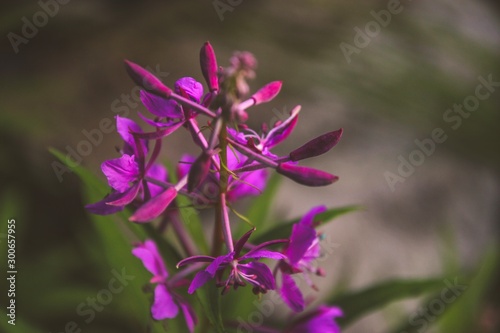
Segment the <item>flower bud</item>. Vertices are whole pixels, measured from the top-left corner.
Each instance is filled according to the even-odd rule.
[[[153,197],[138,208],[135,212],[129,219],[130,221],[137,222],[147,222],[152,220],[160,215],[176,197],[177,193],[176,188],[170,187],[161,193]]]
[[[282,81],[274,81],[270,83],[269,83],[260,89],[254,94],[250,97],[254,100],[256,106],[257,105],[263,103],[268,102],[275,98],[278,94],[279,93],[282,86]]]
[[[343,130],[339,128],[339,130],[326,133],[310,141],[298,148],[293,151],[289,154],[291,161],[298,161],[304,159],[313,157],[318,156],[327,152],[335,146],[339,141],[342,135]]]
[[[204,77],[211,92],[219,90],[218,75],[218,70],[216,58],[213,48],[209,42],[205,42],[200,51],[200,63],[202,72]]]
[[[209,171],[211,163],[211,154],[206,152],[202,152],[202,153],[194,162],[191,167],[189,171],[188,178],[188,191],[191,192],[205,179]]]
[[[288,163],[283,163],[278,165],[276,169],[277,172],[287,177],[300,184],[313,187],[329,185],[338,180],[338,177],[323,171],[307,167],[299,166]]]
[[[129,75],[136,84],[143,88],[147,91],[161,97],[166,98],[170,98],[172,90],[164,85],[158,78],[148,71],[142,67],[132,62],[125,60],[125,66],[127,71]]]

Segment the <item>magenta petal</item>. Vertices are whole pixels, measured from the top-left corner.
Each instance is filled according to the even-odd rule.
[[[271,101],[273,99],[278,95],[282,86],[282,81],[273,81],[264,86],[260,89],[254,94],[253,94],[251,98],[255,101],[255,105]]]
[[[190,285],[188,289],[188,293],[190,294],[194,293],[197,289],[201,287],[208,281],[213,278],[213,276],[205,271],[199,271],[195,276]]]
[[[197,323],[197,319],[196,314],[190,305],[183,302],[179,302],[179,305],[182,311],[185,318],[186,322],[188,328],[191,333],[194,332],[195,326]]]
[[[327,207],[323,205],[322,205],[311,208],[304,216],[303,216],[299,223],[303,225],[305,225],[313,227],[314,225],[314,220],[315,216],[326,211]]]
[[[182,110],[178,103],[172,100],[166,99],[144,91],[140,91],[140,97],[142,102],[147,109],[153,114],[159,117],[174,118],[183,118]]]
[[[234,256],[234,252],[231,252],[231,253],[217,257],[205,270],[208,273],[214,278],[215,274],[221,265],[226,264],[233,260]]]
[[[239,174],[239,180],[232,179],[230,186],[228,190],[227,197],[228,201],[233,202],[238,200],[247,196],[255,196],[261,194],[264,190],[267,184],[268,176],[268,170],[264,169],[252,171],[250,172],[246,172]]]
[[[99,215],[107,215],[116,213],[123,210],[125,206],[112,206],[107,203],[111,202],[120,198],[124,194],[116,191],[110,194],[100,201],[90,204],[86,205],[85,208],[91,213]]]
[[[168,318],[173,318],[177,316],[179,310],[167,288],[164,284],[158,284],[155,289],[154,294],[154,302],[151,308],[152,317],[156,320],[162,320]]]
[[[300,290],[291,276],[287,274],[282,274],[282,286],[279,291],[281,296],[285,302],[292,310],[296,312],[300,312],[304,310],[304,299],[302,294]]]
[[[218,74],[218,68],[215,53],[212,46],[209,42],[205,42],[200,51],[200,63],[202,72],[210,91],[217,91],[219,88],[218,77],[217,72]]]
[[[153,179],[161,181],[166,181],[167,179],[168,173],[167,175],[167,170],[163,165],[156,163],[150,167],[146,173],[146,176]],[[162,186],[156,185],[152,183],[148,183],[148,187],[150,191],[151,197],[153,197],[161,193],[164,189]]]
[[[124,141],[125,142],[124,151],[125,154],[132,155],[137,154],[136,143],[133,136],[130,131],[141,133],[142,131],[141,127],[137,123],[130,119],[116,115],[116,125],[117,131]],[[147,147],[145,143],[141,141],[142,147],[144,152],[147,152]]]
[[[309,226],[300,224],[293,225],[289,246],[286,251],[286,253],[292,265],[297,264],[302,258],[308,249],[313,243],[317,236],[315,229]]]
[[[232,128],[228,127],[227,130],[229,135],[237,142],[243,145],[246,145],[247,141],[247,140],[243,132],[238,131]]]
[[[247,275],[254,275],[256,276],[255,280],[263,287],[268,290],[273,290],[276,288],[275,281],[271,271],[268,266],[262,263],[258,262],[251,262],[247,264],[239,264],[238,269],[242,272]]]
[[[134,214],[129,218],[130,221],[137,222],[148,222],[159,216],[168,206],[175,198],[178,192],[173,187],[167,189],[143,204],[142,206],[138,208]]]
[[[151,240],[146,240],[145,242],[137,246],[132,250],[132,254],[141,260],[146,269],[150,272],[155,276],[165,279],[168,277],[168,273],[157,247],[155,243]]]
[[[139,167],[135,159],[134,155],[130,156],[130,155],[125,154],[119,158],[105,161],[101,166],[102,171],[108,180],[109,185],[114,189],[120,192],[124,192],[130,187],[129,183],[133,182],[138,179],[139,175]]]
[[[141,182],[137,182],[127,190],[126,191],[122,193],[120,197],[112,201],[109,201],[105,204],[109,205],[116,206],[124,206],[132,202],[136,197],[141,187]]]
[[[251,259],[249,258],[256,259],[267,258],[277,260],[285,259],[288,257],[283,254],[279,252],[261,249],[256,251],[250,252],[247,254],[241,257],[240,260]]]
[[[333,183],[338,180],[338,177],[323,171],[311,168],[300,166],[294,165],[290,163],[283,163],[278,165],[276,169],[277,172],[287,177],[300,184],[313,187],[320,186],[325,186]]]
[[[321,306],[314,312],[308,315],[293,325],[287,332],[294,333],[314,333],[318,332],[333,333],[339,333],[341,332],[340,328],[335,321],[335,318],[343,315],[342,310],[339,308],[334,306],[330,307],[325,306]]]
[[[291,116],[277,126],[272,129],[268,134],[266,138],[264,146],[269,149],[275,146],[287,138],[291,133],[296,125],[301,107],[297,105],[291,112]]]
[[[177,93],[181,93],[181,91],[183,91],[187,94],[190,99],[198,103],[199,103],[201,98],[203,94],[203,85],[195,80],[194,78],[188,77],[183,77],[176,81],[175,85],[175,89]]]
[[[129,75],[136,84],[148,91],[154,94],[164,98],[169,98],[172,93],[172,90],[164,85],[158,78],[145,69],[138,65],[125,59],[125,66],[127,71]]]

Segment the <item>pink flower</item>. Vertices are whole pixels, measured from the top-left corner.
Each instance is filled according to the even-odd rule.
[[[193,310],[185,299],[173,291],[185,282],[181,280],[168,280],[169,275],[162,258],[155,243],[150,239],[134,247],[132,254],[141,260],[144,266],[153,276],[149,282],[156,285],[154,292],[154,300],[151,309],[152,318],[156,320],[161,320],[169,318],[175,318],[178,314],[180,309],[183,313],[190,332],[193,332],[197,321],[196,316]]]

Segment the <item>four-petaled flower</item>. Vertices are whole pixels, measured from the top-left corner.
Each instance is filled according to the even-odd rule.
[[[124,146],[122,150],[123,155],[119,158],[108,160],[102,163],[101,168],[103,173],[106,177],[109,185],[112,189],[112,193],[100,201],[86,206],[87,210],[95,214],[105,215],[114,213],[123,210],[124,207],[129,204],[140,194],[146,200],[151,197],[155,197],[163,191],[163,188],[147,181],[146,178],[162,181],[167,180],[167,170],[163,165],[155,163],[146,163],[145,158],[148,152],[148,148],[144,140],[133,136],[130,132],[142,133],[142,129],[131,119],[116,116],[117,130],[124,142]]]
[[[210,262],[206,269],[197,273],[188,288],[188,292],[192,293],[210,280],[216,277],[218,286],[223,288],[222,293],[227,292],[232,285],[235,290],[241,286],[245,286],[248,281],[253,287],[254,294],[263,293],[275,289],[275,281],[271,271],[267,265],[255,261],[264,258],[268,258],[278,260],[287,258],[281,253],[263,249],[273,244],[285,243],[289,240],[274,240],[263,243],[254,247],[244,255],[239,254],[255,229],[251,229],[240,238],[234,246],[234,250],[227,254],[215,258],[210,256],[199,255],[190,257],[180,261],[176,266],[179,267],[198,262]],[[223,274],[226,269],[230,269],[227,278],[223,281]]]
[[[317,275],[323,275],[323,271],[319,268],[313,267],[312,262],[320,256],[320,251],[319,238],[313,224],[315,216],[327,210],[325,206],[318,206],[313,208],[297,223],[293,225],[289,244],[285,251],[286,260],[280,261],[275,271],[276,276],[278,271],[281,272],[281,286],[279,290],[281,296],[287,305],[296,312],[304,311],[304,300],[302,294],[291,275],[298,273],[304,273],[304,277],[310,286],[317,289],[307,275],[309,273],[313,273]]]
[[[151,309],[151,313],[154,320],[162,320],[168,318],[173,318],[177,316],[180,308],[184,316],[190,332],[193,332],[197,321],[195,314],[189,303],[174,291],[177,288],[186,284],[185,279],[179,279],[175,280],[175,276],[168,281],[169,275],[162,258],[155,243],[150,239],[134,247],[132,254],[141,260],[144,266],[153,276],[149,282],[156,285],[154,292],[154,300]]]

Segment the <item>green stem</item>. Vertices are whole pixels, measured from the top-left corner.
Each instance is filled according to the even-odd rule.
[[[216,256],[220,255],[222,244],[222,239],[225,243],[228,251],[233,251],[233,244],[226,203],[226,195],[227,191],[229,174],[227,168],[227,147],[228,143],[227,132],[227,125],[226,121],[223,117],[222,124],[220,128],[219,137],[220,158],[219,183],[219,199],[217,203],[217,208],[215,214],[215,225],[213,239],[213,248],[212,255]]]

